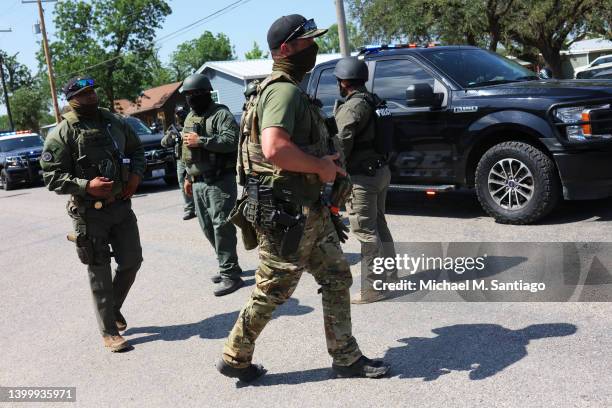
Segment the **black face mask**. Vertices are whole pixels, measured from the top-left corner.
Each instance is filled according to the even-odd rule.
[[[212,102],[212,98],[210,93],[205,93],[198,95],[187,95],[186,98],[188,104],[193,111],[198,114],[203,114],[209,107]]]
[[[318,51],[318,45],[314,42],[312,45],[293,55],[279,58],[274,61],[273,70],[281,71],[285,72],[298,82],[301,82],[306,74],[316,65],[316,58]]]

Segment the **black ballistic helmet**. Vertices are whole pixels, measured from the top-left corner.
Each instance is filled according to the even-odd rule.
[[[184,80],[182,87],[181,93],[197,91],[211,92],[213,89],[209,79],[205,75],[201,74],[192,74]]]
[[[260,81],[258,80],[254,80],[247,85],[244,91],[244,95],[246,99],[253,95],[257,92],[257,86],[259,85]]]
[[[364,61],[357,58],[351,57],[346,57],[338,61],[335,67],[334,74],[338,79],[351,80],[362,80],[367,82],[369,74],[367,65]]]

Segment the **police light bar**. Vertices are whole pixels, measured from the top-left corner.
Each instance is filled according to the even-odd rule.
[[[378,52],[382,50],[394,49],[417,48],[430,48],[439,45],[439,43],[433,42],[422,45],[412,42],[414,43],[400,44],[389,44],[375,45],[371,45],[364,47],[360,50],[358,55],[365,55],[374,53]]]
[[[0,137],[7,136],[11,136],[23,134],[30,134],[32,133],[31,130],[23,130],[19,131],[5,132],[0,132]]]

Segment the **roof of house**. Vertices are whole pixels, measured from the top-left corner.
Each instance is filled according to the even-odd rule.
[[[172,95],[178,90],[182,83],[183,82],[176,82],[145,90],[143,93],[135,102],[125,99],[115,100],[115,110],[119,113],[126,115],[130,115],[156,109],[161,108]]]
[[[264,78],[272,72],[273,59],[258,59],[256,60],[240,60],[218,61],[210,61],[206,63],[195,72],[199,73],[203,73],[206,69],[210,69],[218,71],[242,80],[248,80]],[[317,57],[316,64],[326,62],[334,59],[341,58],[341,54],[319,54]]]
[[[598,38],[594,39],[590,39],[576,42],[571,45],[568,50],[561,51],[561,54],[585,54],[590,52],[601,51],[612,51],[612,41],[607,40],[603,38]]]

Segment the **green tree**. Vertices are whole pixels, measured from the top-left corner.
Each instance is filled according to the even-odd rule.
[[[49,109],[49,99],[48,95],[43,93],[42,89],[38,86],[32,87],[23,87],[16,90],[10,98],[13,118],[16,129],[30,129],[34,131],[38,131],[42,120],[45,119]]]
[[[145,70],[149,73],[149,77],[144,86],[143,85],[143,90],[178,81],[175,77],[172,70],[164,65],[159,58],[157,50],[146,62]]]
[[[32,84],[32,76],[28,67],[20,63],[17,59],[17,54],[13,55],[9,55],[4,51],[0,49],[0,63],[3,63],[5,78],[8,91],[12,92],[23,86],[28,86]]]
[[[245,57],[247,60],[258,59],[263,59],[268,58],[269,54],[268,52],[264,52],[259,46],[257,42],[255,41],[251,50],[245,53]]]
[[[336,53],[340,52],[340,46],[338,28],[338,24],[334,24],[329,27],[328,33],[314,40],[318,43],[320,53]],[[348,21],[347,26],[347,30],[349,46],[351,52],[356,51],[362,46],[365,45],[362,34],[359,32],[358,27],[354,24]]]
[[[513,41],[525,47],[531,47],[539,50],[546,63],[550,67],[555,78],[563,77],[561,56],[560,51],[569,47],[572,43],[583,39],[592,32],[596,18],[594,14],[600,13],[600,5],[599,0],[519,0],[511,13],[511,23],[507,29],[507,41]]]
[[[171,57],[170,68],[173,70],[176,80],[182,80],[186,77],[194,72],[208,61],[215,61],[230,60],[234,58],[234,50],[228,37],[224,34],[220,33],[215,36],[209,31],[205,31],[199,38],[187,41],[179,45]]]
[[[484,0],[480,1],[464,0],[353,0],[350,4],[351,13],[359,22],[367,39],[373,42],[391,43],[395,41],[428,42],[436,40],[448,44],[464,44],[475,45],[495,50],[503,36],[504,28],[513,5],[518,0]]]
[[[154,53],[154,42],[156,30],[161,27],[165,17],[172,12],[166,0],[93,0],[86,2],[82,0],[66,0],[56,3],[54,20],[57,40],[50,44],[59,87],[73,75],[90,75],[95,78],[99,86],[102,103],[113,109],[112,101],[121,98],[135,99],[145,84],[150,78],[150,72],[143,68]],[[42,67],[44,59],[41,51],[38,56]]]

